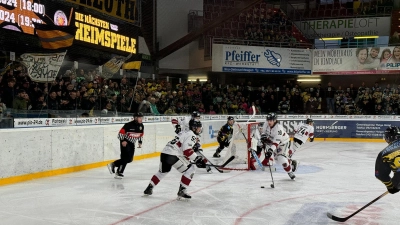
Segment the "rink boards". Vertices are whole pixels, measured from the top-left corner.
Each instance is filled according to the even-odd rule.
[[[110,123],[99,125],[91,124],[75,126],[69,124],[70,118],[57,118],[60,123],[51,123],[41,122],[41,126],[27,128],[9,129],[0,130],[0,142],[1,148],[0,155],[1,171],[0,185],[9,184],[44,177],[57,175],[104,166],[111,161],[119,157],[119,141],[117,137],[118,132],[125,120],[113,118],[109,118]],[[279,121],[284,126],[288,133],[292,133],[294,129],[308,117],[314,118],[315,124],[315,136],[324,140],[351,141],[382,141],[383,132],[388,126],[399,125],[400,119],[395,116],[365,116],[361,118],[356,118],[322,115],[279,115]],[[163,120],[169,121],[167,117],[146,117],[145,122],[145,133],[142,148],[137,148],[135,152],[135,160],[158,156],[166,143],[174,137],[174,130],[170,122],[155,122]],[[212,116],[203,116],[203,132],[201,136],[201,141],[204,148],[216,145],[216,137],[220,128],[226,121],[226,115],[214,115]],[[16,119],[14,124],[20,124],[21,128],[29,119]],[[237,116],[237,121],[245,122],[249,119],[248,115]],[[262,115],[257,115],[250,121],[266,121]]]

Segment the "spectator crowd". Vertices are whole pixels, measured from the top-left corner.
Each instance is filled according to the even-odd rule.
[[[2,113],[11,108],[15,111],[34,110],[83,110],[87,112],[95,111],[129,113],[141,112],[150,115],[168,115],[187,114],[195,110],[205,114],[253,114],[251,105],[255,105],[257,115],[270,112],[303,114],[301,113],[319,114],[346,114],[390,115],[399,114],[399,98],[400,85],[394,86],[389,84],[382,88],[377,82],[371,88],[362,83],[358,88],[351,84],[347,87],[335,86],[330,83],[324,86],[320,84],[315,87],[303,88],[297,84],[280,86],[270,85],[255,87],[249,82],[245,84],[220,86],[209,82],[189,82],[173,85],[165,80],[129,79],[125,77],[119,80],[103,79],[93,70],[86,71],[81,69],[75,73],[67,70],[64,75],[57,78],[54,82],[47,84],[32,82],[20,66],[7,71],[0,77],[0,109]]]

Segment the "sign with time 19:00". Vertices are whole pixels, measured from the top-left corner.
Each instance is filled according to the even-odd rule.
[[[42,18],[46,15],[45,1],[27,0],[0,0],[0,27],[3,28],[21,32],[29,34],[34,34],[34,23],[44,23]],[[43,4],[39,3],[42,2]]]

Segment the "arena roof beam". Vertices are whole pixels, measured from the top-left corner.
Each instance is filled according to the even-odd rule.
[[[222,23],[237,15],[244,10],[250,8],[260,2],[262,2],[265,0],[252,0],[250,1],[242,2],[236,7],[228,12],[224,14],[218,19],[206,24],[202,27],[189,33],[183,37],[179,39],[173,43],[160,50],[157,55],[157,59],[159,60],[169,55],[190,43],[198,38],[204,33],[218,26]]]

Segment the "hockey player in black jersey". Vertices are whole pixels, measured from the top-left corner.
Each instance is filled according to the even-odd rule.
[[[384,138],[389,145],[378,154],[375,165],[375,177],[381,181],[386,187],[390,194],[394,194],[399,192],[400,186],[400,128],[393,126],[388,128],[387,128],[384,134]],[[391,177],[389,176],[392,171],[394,175]]]
[[[115,179],[121,179],[124,177],[123,173],[127,164],[132,162],[134,156],[135,148],[135,142],[138,141],[138,147],[140,148],[142,144],[142,139],[144,132],[144,127],[142,123],[143,113],[136,113],[134,116],[134,120],[125,124],[119,132],[118,137],[120,141],[120,149],[121,153],[120,158],[112,163],[108,164],[107,166],[111,174],[115,173]],[[117,171],[114,170],[117,168]]]
[[[221,152],[224,148],[229,146],[231,138],[232,138],[233,130],[233,125],[235,122],[234,118],[231,116],[229,116],[227,120],[227,123],[221,127],[218,133],[217,140],[219,144],[219,146],[213,156],[215,158],[219,158]]]

